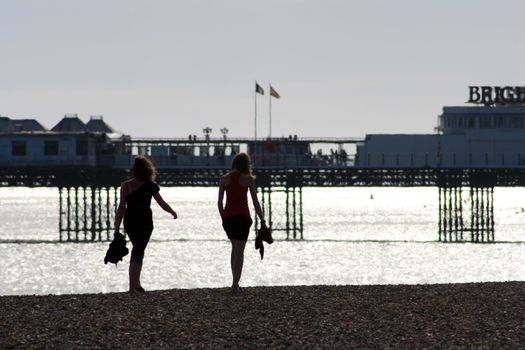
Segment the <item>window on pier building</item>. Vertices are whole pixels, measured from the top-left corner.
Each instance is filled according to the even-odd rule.
[[[463,117],[448,117],[447,120],[447,127],[451,129],[462,129],[466,127],[467,125],[467,120]]]
[[[76,142],[76,155],[83,156],[87,155],[88,153],[88,140],[86,139],[77,139]]]
[[[58,141],[45,141],[44,144],[44,155],[58,155],[58,150],[59,148]]]
[[[494,127],[497,128],[505,128],[506,126],[506,121],[504,117],[495,117],[494,120]]]
[[[521,117],[512,117],[510,120],[510,127],[513,128],[523,128],[523,118]]]
[[[491,117],[480,117],[480,128],[492,128]]]
[[[465,118],[461,117],[458,117],[457,120],[457,127],[461,129],[465,128]]]
[[[455,119],[454,117],[448,117],[447,120],[447,128],[453,128],[455,127],[454,123]]]
[[[26,154],[26,141],[12,141],[12,155],[15,156],[25,156]]]
[[[468,120],[468,128],[470,129],[475,128],[475,118],[473,117],[469,117]]]

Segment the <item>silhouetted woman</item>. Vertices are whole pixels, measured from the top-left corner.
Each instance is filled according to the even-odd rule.
[[[244,252],[245,246],[249,233],[252,221],[248,204],[248,198],[247,193],[250,192],[252,200],[256,213],[261,221],[261,225],[266,226],[262,209],[258,200],[255,184],[255,178],[252,174],[251,160],[247,154],[243,153],[239,153],[234,158],[232,162],[231,171],[220,178],[218,200],[218,207],[222,220],[223,227],[232,244],[231,257],[232,284],[231,289],[232,293],[236,293],[240,291],[239,284],[243,266]],[[223,204],[225,191],[226,193],[226,205]]]
[[[144,156],[137,156],[134,161],[133,172],[133,178],[122,183],[120,189],[120,200],[115,219],[115,232],[118,232],[123,218],[124,218],[124,227],[129,238],[132,244],[132,249],[129,268],[129,292],[144,292],[144,288],[141,285],[140,278],[145,249],[148,243],[153,230],[152,212],[150,208],[152,196],[162,209],[171,214],[175,220],[178,214],[164,201],[159,192],[159,187],[154,181],[156,174],[156,169],[150,160]]]

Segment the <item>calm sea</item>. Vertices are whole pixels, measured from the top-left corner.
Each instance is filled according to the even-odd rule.
[[[247,286],[328,284],[336,285],[446,283],[461,282],[525,280],[525,188],[495,189],[496,244],[445,244],[437,241],[438,195],[436,188],[311,188],[303,190],[304,240],[298,241],[286,240],[284,232],[275,233],[276,242],[267,248],[263,262],[254,248],[253,235],[246,248],[244,269],[241,284]],[[127,287],[127,264],[129,256],[118,266],[104,265],[103,258],[109,242],[81,243],[59,243],[58,222],[59,213],[58,190],[53,188],[0,188],[0,295],[93,293],[125,291]],[[223,232],[216,207],[216,188],[162,188],[160,192],[179,214],[179,220],[173,220],[153,202],[155,229],[147,250],[143,271],[143,284],[148,290],[178,288],[224,287],[230,285],[229,244]]]

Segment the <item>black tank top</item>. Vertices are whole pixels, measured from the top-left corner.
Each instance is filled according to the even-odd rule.
[[[131,193],[126,195],[125,202],[126,200],[126,208],[124,218],[124,227],[127,232],[134,231],[149,231],[153,230],[153,226],[152,213],[150,207],[152,197],[154,194],[159,192],[159,186],[150,181],[145,181],[138,189]],[[126,182],[126,190],[128,186]]]

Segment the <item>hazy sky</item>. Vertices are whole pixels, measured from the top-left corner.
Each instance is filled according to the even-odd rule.
[[[525,85],[525,2],[521,0],[382,0],[321,0],[317,1],[299,0],[168,0],[88,0],[0,0],[0,114],[14,118],[34,118],[50,129],[67,113],[77,113],[86,123],[91,115],[102,115],[111,126],[133,136],[184,137],[190,134],[201,135],[205,126],[213,128],[212,136],[220,136],[219,129],[227,126],[231,136],[254,136],[254,81],[258,80],[267,94],[258,97],[258,136],[268,136],[268,82],[281,94],[281,99],[272,101],[273,136],[363,136],[368,133],[432,133],[443,105],[461,105],[468,98],[467,85]]]

